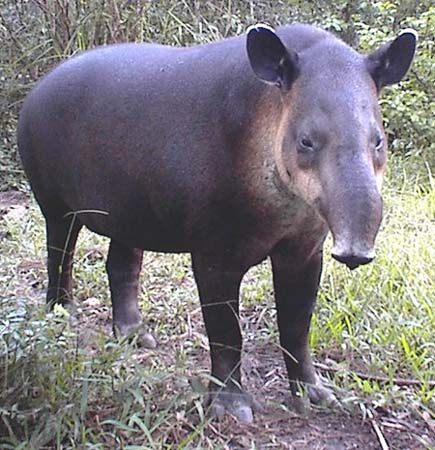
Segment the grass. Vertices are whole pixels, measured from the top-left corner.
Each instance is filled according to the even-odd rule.
[[[145,317],[159,341],[159,349],[154,351],[139,350],[129,343],[116,341],[111,337],[108,289],[104,268],[107,239],[85,232],[79,239],[75,270],[77,307],[71,314],[60,307],[47,314],[43,305],[43,289],[46,284],[44,231],[43,220],[32,199],[29,207],[4,208],[0,223],[2,246],[0,263],[0,447],[6,449],[78,448],[205,449],[228,448],[234,437],[225,425],[210,423],[201,404],[209,366],[206,342],[188,256],[145,253],[141,300]],[[410,163],[397,159],[392,161],[392,168],[385,187],[386,218],[378,240],[378,257],[374,263],[352,273],[327,257],[316,315],[313,322],[311,343],[317,360],[345,406],[353,414],[363,405],[378,411],[387,411],[390,419],[414,424],[423,430],[412,448],[434,448],[426,423],[433,424],[435,412],[435,314],[434,310],[435,250],[431,240],[435,234],[435,184],[427,168],[425,178],[417,181]],[[264,397],[272,414],[284,413],[287,421],[295,415],[285,407],[287,395],[283,363],[278,351],[270,269],[267,262],[249,271],[243,284],[241,325],[246,339],[245,369],[247,384],[253,395]],[[255,431],[251,441],[236,448],[281,448],[279,431],[265,438]],[[256,353],[268,356],[255,367]],[[274,379],[280,380],[275,391],[267,388]],[[419,386],[407,385],[409,380],[419,381]],[[256,419],[262,423],[267,419],[260,414]],[[260,442],[268,442],[269,447],[256,446]]]
[[[435,229],[435,187],[433,178],[423,187],[412,179],[407,179],[406,167],[401,167],[396,160],[397,165],[388,182],[385,191],[386,215],[383,228],[378,238],[378,257],[375,263],[363,269],[356,275],[328,261],[321,293],[319,313],[316,317],[312,339],[312,344],[326,355],[335,347],[339,361],[346,360],[345,369],[358,369],[364,373],[384,374],[390,381],[381,386],[363,382],[349,372],[350,387],[359,387],[375,397],[381,397],[391,406],[399,396],[393,378],[408,378],[420,380],[421,386],[412,399],[423,408],[435,408],[435,390],[428,385],[429,380],[435,380],[435,345],[434,341],[435,315],[434,307],[435,249],[431,242]]]

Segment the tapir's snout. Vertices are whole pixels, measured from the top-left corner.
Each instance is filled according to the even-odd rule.
[[[364,172],[364,166],[359,167],[359,173],[363,174],[360,179],[350,180],[343,176],[345,183],[335,182],[329,196],[330,206],[326,215],[328,224],[332,233],[334,243],[331,253],[334,259],[344,264],[351,270],[371,262],[376,257],[374,248],[376,236],[379,230],[382,218],[382,198],[377,188],[375,176],[371,167],[367,165]]]
[[[376,201],[372,203],[372,208],[359,209],[360,214],[359,218],[356,211],[352,211],[346,218],[350,220],[339,223],[339,227],[336,226],[332,228],[332,232],[334,243],[331,253],[332,257],[339,262],[345,264],[348,268],[352,270],[362,265],[370,263],[376,256],[374,248],[375,239],[380,225],[382,213],[381,201]]]
[[[364,265],[370,263],[375,257],[375,252],[372,250],[365,252],[341,251],[334,247],[331,253],[332,257],[338,261],[345,264],[348,268],[352,270],[360,266],[360,265]]]

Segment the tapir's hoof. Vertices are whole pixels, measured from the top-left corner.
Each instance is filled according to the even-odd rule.
[[[236,419],[242,423],[253,423],[253,412],[261,408],[259,404],[255,403],[249,395],[243,392],[230,392],[223,391],[217,392],[209,393],[206,399],[205,404],[211,416],[215,417],[218,419],[222,419],[226,412],[237,418]]]
[[[122,339],[126,339],[140,347],[151,349],[156,349],[157,345],[156,341],[152,334],[146,331],[143,324],[132,326],[115,326],[114,329],[115,336]]]
[[[294,394],[291,402],[294,409],[300,413],[306,413],[309,409],[310,404],[318,405],[340,410],[344,409],[332,391],[328,388],[322,385],[320,381],[315,384],[304,385]]]
[[[151,349],[155,349],[157,347],[157,343],[154,337],[151,333],[144,331],[146,330],[140,330],[133,339],[136,342],[138,346],[145,348]]]
[[[328,388],[319,383],[320,384],[311,385],[307,387],[308,397],[311,403],[318,405],[341,408],[341,405],[332,391]]]

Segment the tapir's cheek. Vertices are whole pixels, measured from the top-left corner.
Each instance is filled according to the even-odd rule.
[[[307,150],[309,151],[297,152],[296,161],[296,162],[298,169],[303,170],[311,169],[315,165],[316,159],[315,151],[313,151]]]
[[[297,194],[309,204],[314,206],[321,194],[321,184],[317,166],[316,155],[312,152],[297,152],[295,148],[282,152],[282,156],[283,174],[284,172],[283,180],[287,185],[289,183],[291,191]]]
[[[378,152],[378,153],[374,155],[374,166],[377,188],[378,186],[378,191],[380,192],[382,187],[384,175],[386,164],[387,158],[387,154],[385,150],[381,151],[383,152]]]
[[[322,188],[320,178],[317,171],[310,169],[305,170],[298,170],[294,176],[294,180],[293,180],[295,188],[301,197],[309,204],[317,209],[319,199],[322,195]]]
[[[379,194],[380,193],[382,188],[384,175],[384,170],[378,170],[375,175],[376,179],[376,183],[378,190]]]

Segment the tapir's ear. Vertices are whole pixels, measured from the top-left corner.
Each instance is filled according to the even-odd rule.
[[[415,52],[418,35],[414,30],[408,29],[401,32],[397,38],[378,49],[367,57],[367,66],[379,90],[386,85],[398,83],[406,74],[411,65]]]
[[[273,29],[265,25],[257,25],[249,27],[247,37],[247,52],[251,66],[256,76],[262,81],[284,88],[288,89],[298,74],[297,64],[298,60],[297,54],[288,50],[276,34]]]

